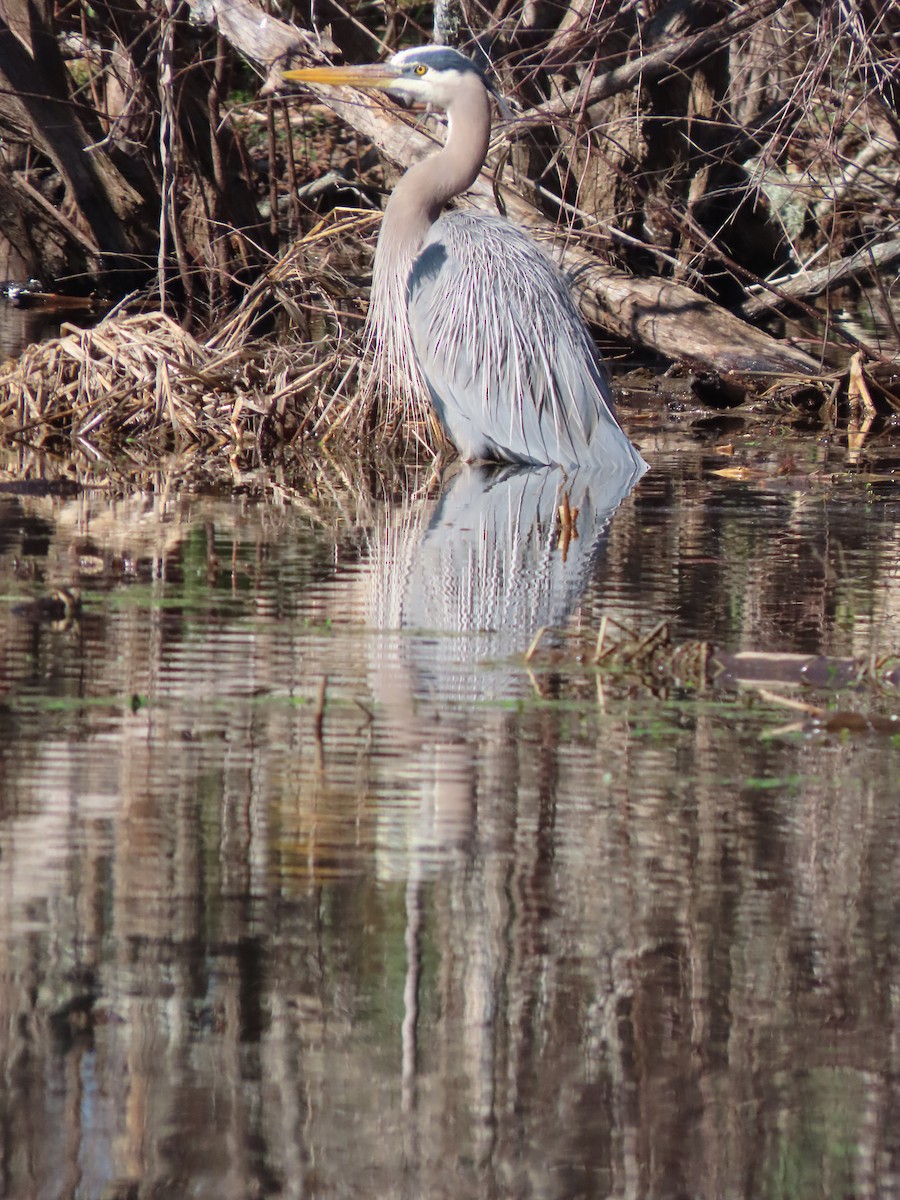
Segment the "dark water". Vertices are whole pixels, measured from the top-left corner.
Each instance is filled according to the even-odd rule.
[[[440,484],[426,470],[391,477],[347,469],[234,477],[233,486],[176,486],[163,470],[142,489],[7,487],[0,499],[0,1194],[12,1197],[876,1197],[900,1192],[900,742],[891,736],[777,732],[798,715],[761,696],[600,673],[552,634],[529,664],[522,656],[541,624],[595,635],[604,616],[638,632],[667,619],[673,642],[702,638],[731,650],[796,651],[871,659],[898,649],[900,501],[891,459],[876,441],[851,465],[840,442],[742,435],[738,479],[713,473],[736,464],[708,442],[658,435],[642,439],[653,470],[636,485],[458,472]],[[870,687],[815,702],[889,715],[900,701]],[[563,489],[578,512],[572,537],[561,535],[556,514]]]

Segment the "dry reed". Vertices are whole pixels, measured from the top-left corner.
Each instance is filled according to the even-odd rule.
[[[88,330],[64,324],[58,338],[27,347],[19,357],[0,366],[0,435],[36,446],[58,437],[87,441],[105,452],[145,442],[177,451],[196,445],[229,453],[311,442],[341,450],[410,436],[420,441],[429,431],[404,429],[391,413],[382,414],[363,366],[359,334],[365,310],[360,297],[371,251],[367,238],[376,224],[371,213],[337,211],[292,245],[248,291],[236,310],[205,338],[195,337],[164,312],[114,313]]]

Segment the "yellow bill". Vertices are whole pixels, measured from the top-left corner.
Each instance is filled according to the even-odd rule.
[[[285,81],[294,82],[351,86],[366,89],[384,90],[391,86],[400,76],[401,72],[388,64],[372,64],[356,66],[333,66],[311,67],[285,71],[282,76]]]

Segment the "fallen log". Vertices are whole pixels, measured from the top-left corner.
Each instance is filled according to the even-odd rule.
[[[900,689],[900,660],[895,655],[879,661],[820,655],[776,652],[744,651],[733,653],[718,649],[710,655],[708,680],[720,687],[785,685],[832,691],[872,684],[882,688]]]
[[[618,677],[638,677],[654,688],[688,687],[702,691],[711,686],[728,690],[749,687],[760,689],[775,686],[831,691],[867,687],[880,691],[900,689],[900,656],[892,654],[859,658],[771,651],[730,651],[702,641],[673,642],[668,621],[662,621],[647,632],[632,628],[607,615],[601,621],[596,637],[585,629],[555,631],[564,646],[567,642],[576,648],[572,660]],[[550,630],[543,626],[526,654],[525,661],[533,661],[539,643]],[[566,661],[557,644],[551,652],[556,667]]]

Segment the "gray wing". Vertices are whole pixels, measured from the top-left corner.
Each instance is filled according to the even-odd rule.
[[[524,231],[502,219],[454,211],[435,222],[410,272],[407,297],[412,344],[438,414],[464,460],[499,459],[522,463],[630,467],[642,461],[613,416],[610,387],[590,337],[558,266]]]

